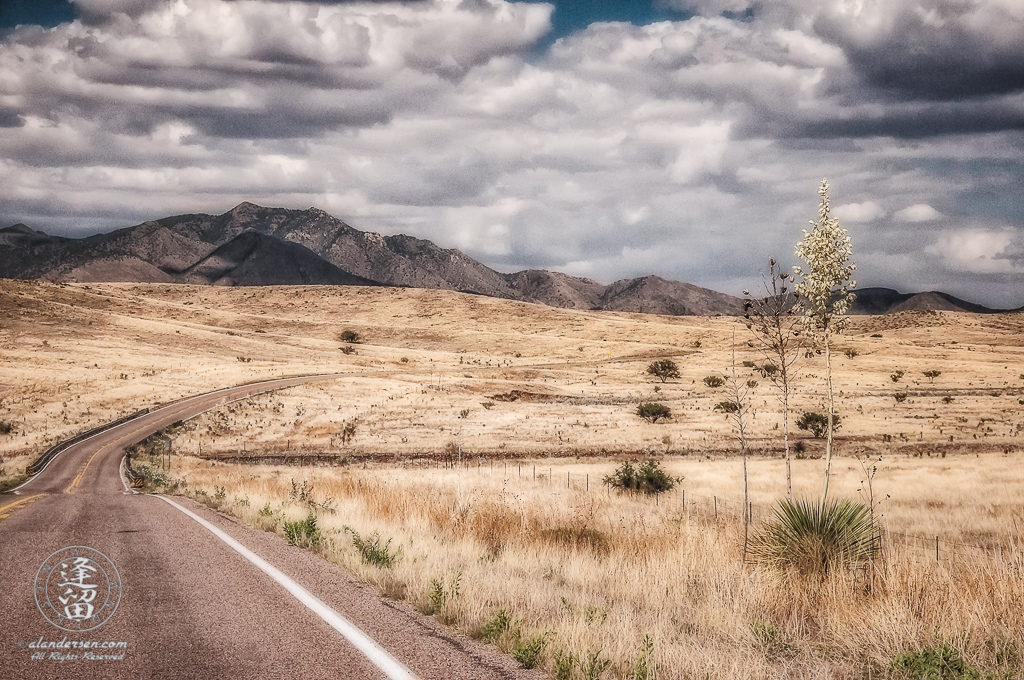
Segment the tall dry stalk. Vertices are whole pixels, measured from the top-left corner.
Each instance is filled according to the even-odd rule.
[[[848,326],[849,320],[846,314],[855,296],[851,291],[857,285],[850,277],[856,266],[852,261],[852,247],[848,234],[830,214],[829,183],[823,178],[818,192],[821,197],[817,222],[811,222],[812,231],[803,230],[804,238],[796,247],[796,255],[807,264],[807,269],[794,266],[794,273],[802,278],[797,285],[797,291],[801,297],[806,327],[812,339],[824,349],[826,367],[827,415],[827,435],[822,503],[827,499],[831,464],[833,435],[833,417],[835,410],[831,356],[831,341],[834,334],[840,333]]]
[[[746,326],[756,337],[765,360],[758,372],[776,388],[783,408],[783,430],[786,466],[787,499],[792,500],[792,467],[791,462],[789,406],[795,365],[805,350],[805,337],[802,333],[802,316],[795,312],[798,296],[789,290],[790,274],[781,270],[774,258],[769,258],[770,267],[768,278],[763,281],[764,297],[754,298],[745,289],[744,314]]]
[[[749,397],[753,387],[750,381],[741,381],[736,375],[735,341],[735,328],[732,335],[732,352],[731,373],[727,380],[730,399],[732,406],[728,413],[732,423],[734,435],[740,446],[742,459],[744,498],[743,502],[744,544],[743,558],[745,563],[749,539],[750,507],[748,464],[747,429],[748,419],[754,417],[754,411]]]

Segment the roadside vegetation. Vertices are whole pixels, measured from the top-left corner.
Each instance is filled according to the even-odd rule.
[[[603,476],[635,478],[637,467],[631,463],[557,461],[536,480],[504,465],[442,469],[432,464],[311,469],[218,463],[176,456],[171,471],[187,480],[189,496],[299,544],[293,527],[314,525],[319,538],[307,545],[393,598],[406,599],[419,609],[558,677],[632,678],[644,663],[649,677],[667,679],[702,677],[712,667],[719,678],[851,677],[913,677],[914,665],[933,663],[924,650],[952,649],[965,666],[999,678],[1019,677],[1024,640],[1024,580],[1014,525],[1023,509],[1024,474],[1017,459],[996,455],[980,459],[964,457],[943,461],[955,469],[955,479],[936,477],[929,460],[907,459],[881,473],[876,485],[899,492],[899,501],[884,508],[888,540],[870,532],[824,572],[743,564],[742,484],[735,460],[668,460],[656,467],[671,478],[686,477],[685,506],[679,488],[657,495],[608,492],[595,482]],[[750,488],[761,519],[770,517],[769,505],[785,488],[784,460],[751,459]],[[857,497],[864,473],[853,459],[833,460],[834,493]],[[794,494],[804,496],[820,489],[819,461],[794,459]],[[904,532],[942,535],[943,554],[935,560],[934,544],[915,547],[900,540]],[[979,541],[983,530],[994,550],[963,549],[947,554],[948,545],[969,536]],[[985,496],[990,476],[1006,479],[1007,489]],[[870,561],[872,541],[881,540],[887,559]],[[806,549],[793,564],[822,559]],[[850,527],[866,525],[860,516],[851,518]],[[718,521],[709,501],[717,493]]]

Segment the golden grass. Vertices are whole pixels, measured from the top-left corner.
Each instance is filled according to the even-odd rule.
[[[735,460],[665,459],[666,469],[687,476],[683,484],[694,499],[683,506],[676,490],[658,501],[609,493],[597,481],[616,466],[614,461],[528,460],[521,478],[518,463],[455,469],[392,465],[361,468],[295,468],[226,464],[186,457],[175,458],[173,474],[188,480],[190,492],[251,524],[282,533],[283,521],[303,518],[310,508],[291,494],[294,485],[310,484],[319,524],[330,540],[321,551],[387,595],[404,599],[473,635],[502,607],[521,622],[523,636],[550,631],[542,662],[551,671],[557,654],[571,653],[582,658],[599,650],[612,664],[605,677],[628,677],[646,635],[653,636],[659,678],[717,677],[724,678],[863,677],[869,667],[877,673],[896,653],[948,642],[962,650],[969,662],[988,671],[1019,669],[1024,646],[1024,587],[1019,539],[1013,523],[1024,507],[1019,459],[997,456],[946,458],[947,472],[917,478],[936,463],[909,457],[876,477],[876,492],[893,493],[903,509],[882,520],[894,535],[914,527],[943,528],[943,539],[956,540],[955,525],[972,526],[990,512],[987,476],[969,473],[980,466],[1006,480],[1005,514],[989,528],[1001,538],[1004,551],[947,550],[936,563],[932,546],[919,549],[891,540],[870,585],[866,573],[838,577],[821,586],[795,583],[742,562],[742,531],[723,501],[739,499],[739,470]],[[345,527],[365,538],[376,534],[402,550],[394,568],[363,564]],[[755,500],[775,497],[781,473],[777,460],[751,461]],[[856,460],[836,460],[835,493],[855,496],[860,474]],[[799,461],[800,490],[817,491],[818,461]],[[445,591],[458,573],[461,592],[438,608],[430,597],[440,583]],[[698,492],[721,494],[722,515],[717,523]],[[926,499],[955,492],[957,503],[937,510]],[[219,486],[228,490],[222,502],[211,499]],[[515,642],[506,635],[499,644],[509,651]],[[266,505],[274,515],[272,521],[258,511]],[[540,481],[533,481],[534,463],[540,468]],[[577,480],[566,489],[566,471]],[[590,492],[581,484],[589,473]]]
[[[356,463],[336,469],[240,466],[176,456],[174,469],[211,504],[281,533],[283,522],[304,517],[307,507],[289,497],[290,479],[312,478],[318,504],[332,498],[335,512],[317,511],[331,541],[324,553],[391,595],[404,597],[473,634],[502,606],[519,618],[524,634],[551,630],[542,661],[550,669],[560,650],[613,661],[604,677],[626,677],[641,652],[644,635],[653,635],[659,678],[857,677],[901,651],[946,640],[964,650],[970,662],[990,671],[1018,664],[1024,652],[1019,540],[1024,386],[1024,316],[914,313],[854,318],[851,331],[838,341],[835,377],[842,420],[833,488],[853,497],[864,475],[853,455],[884,457],[874,484],[890,532],[1003,547],[1003,554],[966,550],[940,555],[896,540],[868,595],[861,579],[836,580],[819,589],[785,587],[771,574],[744,565],[735,518],[740,493],[739,464],[729,422],[713,405],[726,397],[701,379],[728,371],[731,361],[761,362],[743,326],[730,318],[685,318],[562,310],[441,291],[393,289],[275,287],[259,289],[117,284],[59,285],[4,281],[0,287],[0,408],[16,430],[0,437],[0,465],[8,475],[57,440],[140,408],[238,382],[301,373],[344,371],[352,377],[278,392],[210,412],[175,436],[177,452],[221,456],[305,453]],[[658,503],[601,493],[597,480],[627,456],[667,454],[665,467],[686,479],[687,505],[675,494]],[[751,462],[752,501],[763,506],[782,495],[778,401],[761,379],[749,432],[756,456]],[[392,570],[363,565],[344,526],[366,536],[392,537],[404,555]],[[801,364],[793,410],[821,409],[823,365],[817,358]],[[659,401],[674,409],[673,419],[650,426],[632,413],[640,401]],[[818,493],[820,461],[796,460],[797,493]],[[480,472],[432,468],[448,451],[484,458]],[[661,384],[644,373],[655,358],[673,358],[683,377]],[[350,356],[340,352],[339,333],[349,328],[367,339]],[[438,607],[429,594],[449,591],[460,571],[460,592]],[[820,442],[799,434],[809,458],[820,453]],[[714,523],[711,496],[719,496],[721,521]],[[347,443],[339,435],[354,422],[357,434]],[[518,391],[530,396],[514,402],[497,398]],[[929,368],[942,371],[933,384],[922,375]],[[759,379],[750,367],[738,368],[741,377]]]

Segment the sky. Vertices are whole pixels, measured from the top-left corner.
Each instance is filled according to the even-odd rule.
[[[794,247],[817,214],[819,183],[828,177],[833,213],[851,236],[858,286],[888,286],[904,292],[939,290],[995,307],[1024,306],[1024,2],[1008,0],[559,0],[553,3],[494,0],[303,0],[0,0],[0,227],[21,222],[49,233],[82,236],[185,212],[223,213],[242,201],[277,207],[323,209],[362,230],[415,235],[464,252],[501,272],[540,267],[601,281],[653,274],[735,294],[758,285],[770,257],[795,265]]]

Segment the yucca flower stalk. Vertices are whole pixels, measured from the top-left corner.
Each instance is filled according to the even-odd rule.
[[[841,228],[838,220],[830,216],[829,183],[823,178],[818,192],[821,197],[817,222],[811,222],[812,230],[803,230],[804,238],[796,247],[796,255],[807,264],[807,268],[794,267],[794,272],[800,279],[796,287],[804,312],[806,330],[812,340],[824,350],[826,365],[827,409],[828,419],[822,504],[828,497],[833,435],[833,415],[835,408],[831,362],[831,339],[833,334],[841,333],[848,325],[846,314],[855,296],[851,291],[856,285],[851,276],[856,267],[852,260],[852,247],[847,231]]]

